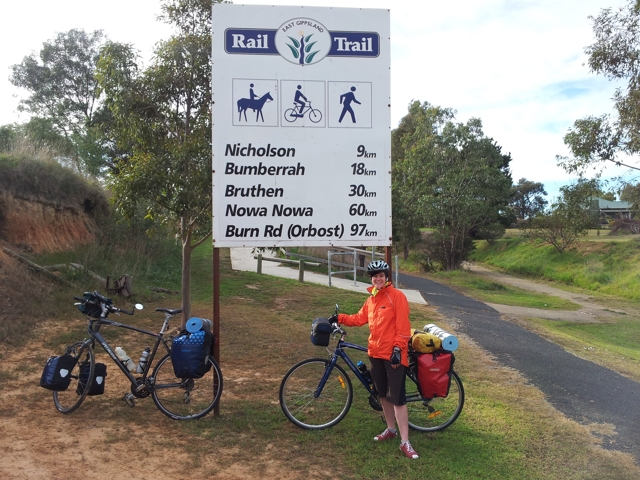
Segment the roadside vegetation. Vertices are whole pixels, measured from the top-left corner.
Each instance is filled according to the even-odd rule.
[[[575,287],[590,292],[632,301],[640,300],[639,264],[640,256],[640,238],[621,242],[611,237],[609,241],[598,242],[581,241],[560,255],[553,247],[520,236],[501,239],[490,244],[486,242],[479,242],[472,259],[498,268],[506,272],[537,279],[555,282],[560,286]]]
[[[478,241],[472,260],[515,276],[548,283],[556,287],[576,293],[608,308],[612,316],[592,322],[577,322],[528,318],[521,321],[524,326],[577,355],[609,368],[636,381],[640,381],[640,322],[637,314],[640,296],[640,285],[638,281],[640,253],[640,240],[630,236],[608,237],[594,230],[561,255],[554,247],[524,237],[512,231],[504,238],[491,243]],[[577,305],[550,295],[539,296],[532,292],[521,292],[517,289],[485,278],[478,274],[463,270],[455,272],[435,272],[424,274],[435,280],[449,285],[467,295],[484,302],[545,309],[576,310]],[[418,273],[420,268],[410,255],[409,262],[401,263],[401,268]]]

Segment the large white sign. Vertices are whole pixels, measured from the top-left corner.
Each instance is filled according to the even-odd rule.
[[[215,247],[254,246],[386,246],[391,245],[390,51],[388,10],[371,9],[321,8],[213,4],[213,239]]]

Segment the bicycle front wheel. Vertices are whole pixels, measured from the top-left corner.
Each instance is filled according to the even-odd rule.
[[[66,352],[76,358],[76,363],[70,373],[71,382],[69,386],[65,391],[53,391],[53,400],[57,410],[64,414],[70,413],[77,409],[85,399],[89,390],[88,386],[92,385],[95,369],[95,358],[94,353],[90,345],[84,342],[78,342],[66,348]],[[82,371],[82,379],[79,379]]]
[[[210,370],[201,378],[195,379],[191,378],[182,379],[175,376],[170,354],[168,354],[159,361],[153,372],[154,383],[152,391],[152,398],[160,411],[171,418],[177,420],[191,420],[199,418],[207,414],[215,407],[221,396],[223,385],[222,373],[218,364],[211,356],[208,360],[211,365]]]
[[[406,384],[407,396],[408,418],[410,427],[416,430],[426,432],[431,432],[444,430],[456,420],[460,414],[464,403],[464,391],[462,383],[458,375],[452,371],[451,384],[448,396],[444,398],[437,397],[432,399],[423,398],[420,394],[416,383],[408,375]]]
[[[319,110],[315,109],[311,109],[309,112],[309,119],[314,123],[318,123],[322,118],[322,114]]]
[[[353,389],[349,378],[343,368],[335,364],[321,390],[320,384],[329,364],[329,360],[318,358],[312,358],[300,362],[292,367],[285,375],[281,383],[279,394],[281,408],[288,419],[297,426],[307,429],[322,429],[334,426],[346,416],[352,403],[353,395]]]

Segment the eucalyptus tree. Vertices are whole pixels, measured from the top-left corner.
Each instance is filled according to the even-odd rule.
[[[116,169],[108,179],[117,207],[126,215],[133,215],[138,204],[146,205],[147,216],[176,228],[182,244],[182,293],[183,325],[190,316],[191,256],[193,250],[210,236],[212,191],[211,180],[211,0],[170,0],[163,3],[161,19],[176,27],[176,33],[168,39],[157,43],[153,60],[147,68],[142,69],[132,46],[112,43],[106,46],[98,63],[97,78],[111,116],[106,125],[118,147],[125,153],[116,160]]]
[[[500,146],[492,139],[485,136],[480,119],[472,118],[466,124],[453,122],[455,111],[433,106],[427,102],[420,104],[416,102],[410,108],[415,121],[413,131],[404,135],[402,139],[404,157],[395,174],[404,176],[403,190],[406,196],[413,199],[412,212],[424,219],[426,225],[435,229],[429,239],[429,252],[447,270],[457,269],[468,256],[473,247],[471,235],[481,231],[493,237],[499,236],[505,231],[500,218],[508,210],[511,179],[509,170],[510,156],[502,154]]]
[[[414,185],[419,179],[412,175],[412,169],[406,157],[407,151],[419,137],[414,135],[418,127],[424,128],[424,124],[431,122],[433,130],[430,134],[437,134],[437,130],[444,122],[453,118],[453,110],[432,106],[427,103],[423,105],[418,101],[412,101],[407,114],[401,120],[397,128],[392,131],[392,201],[393,241],[403,252],[403,257],[407,259],[409,250],[417,244],[421,238],[420,228],[425,227],[427,223],[421,211],[417,208],[416,195]]]
[[[544,198],[547,194],[543,184],[539,182],[530,181],[525,178],[521,178],[518,183],[513,185],[511,189],[511,195],[510,204],[515,213],[518,218],[523,220],[534,217],[539,213],[543,212],[549,202]]]
[[[596,224],[597,218],[591,207],[592,199],[601,194],[600,181],[596,179],[588,179],[581,178],[577,182],[560,187],[560,196],[551,206],[549,211],[537,215],[522,225],[524,230],[531,236],[539,239],[545,243],[551,245],[561,254],[568,248],[574,244]]]
[[[33,53],[23,58],[22,63],[12,66],[11,83],[28,91],[30,95],[21,101],[19,108],[31,114],[32,118],[24,131],[37,143],[45,143],[53,146],[60,152],[66,161],[85,173],[99,174],[105,161],[99,139],[92,128],[95,114],[100,108],[99,94],[94,73],[100,50],[106,41],[104,33],[100,30],[88,33],[81,29],[72,29],[67,32],[59,33],[52,40],[45,42],[39,53]]]
[[[585,48],[591,72],[603,75],[609,79],[626,83],[624,87],[617,88],[613,98],[615,114],[594,114],[575,121],[574,125],[564,137],[564,141],[571,151],[572,157],[557,156],[557,161],[568,172],[582,174],[592,169],[600,172],[608,165],[614,164],[636,170],[640,169],[633,157],[640,152],[640,1],[630,0],[623,8],[604,8],[597,17],[591,17],[595,39],[593,44]]]

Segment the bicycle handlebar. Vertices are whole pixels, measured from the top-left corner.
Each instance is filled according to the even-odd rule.
[[[94,304],[98,303],[106,306],[108,311],[111,313],[121,313],[129,315],[134,315],[135,308],[130,311],[124,310],[107,303],[111,301],[102,295],[96,290],[93,294],[98,300],[98,302],[90,302],[85,298],[81,298],[76,296],[72,297],[83,304],[89,303]]]

